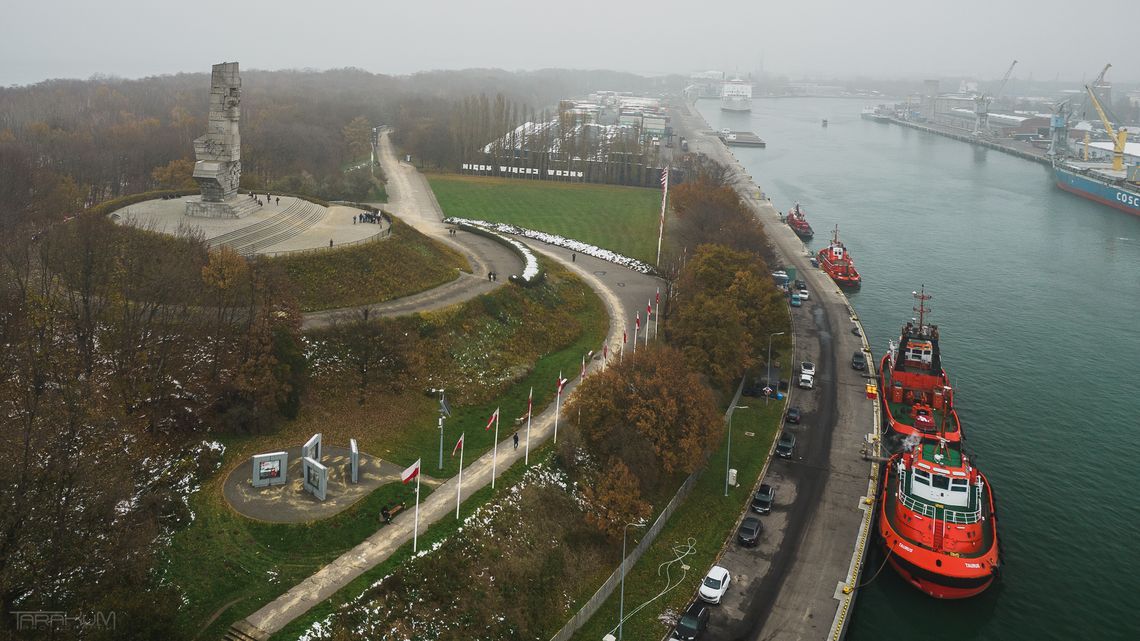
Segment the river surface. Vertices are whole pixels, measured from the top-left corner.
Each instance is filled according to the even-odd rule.
[[[1140,617],[1133,611],[1140,592],[1140,230],[1140,218],[1065,193],[1054,186],[1046,166],[931,134],[861,119],[862,100],[806,99],[754,100],[752,114],[721,112],[717,101],[701,101],[697,106],[713,129],[752,130],[768,143],[767,149],[734,148],[736,157],[781,212],[798,200],[817,234],[812,248],[822,247],[836,224],[864,279],[862,289],[849,297],[861,317],[877,358],[913,314],[911,292],[925,285],[934,322],[940,326],[942,353],[975,464],[987,475],[996,495],[1005,568],[998,582],[978,598],[954,602],[934,601],[905,584],[889,566],[881,570],[882,554],[869,557],[848,638],[857,641],[885,638],[963,641],[967,639],[1140,639]]]

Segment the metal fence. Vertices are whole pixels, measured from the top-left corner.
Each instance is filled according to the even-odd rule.
[[[699,470],[688,477],[646,533],[644,537],[619,567],[613,572],[596,592],[568,622],[552,637],[550,641],[568,641],[600,608],[620,583],[623,572],[634,566],[643,554],[653,543],[676,509],[688,496],[703,470]]]

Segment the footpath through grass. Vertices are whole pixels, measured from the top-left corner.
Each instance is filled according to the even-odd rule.
[[[661,192],[655,189],[607,185],[562,183],[547,181],[436,174],[427,177],[445,215],[513,224],[567,237],[608,249],[650,263],[655,260]]]
[[[379,303],[424,291],[454,280],[460,270],[471,272],[471,266],[461,254],[427,237],[401,221],[393,218],[392,233],[389,239],[336,249],[284,256],[270,260],[282,267],[296,287],[295,292],[302,311],[315,311]]]
[[[387,390],[364,406],[358,405],[352,385],[336,385],[317,370],[300,417],[282,425],[274,435],[220,437],[227,450],[222,468],[190,500],[196,520],[173,536],[165,578],[183,589],[187,601],[180,611],[180,627],[192,636],[206,625],[202,638],[219,638],[230,623],[250,614],[372,534],[380,526],[377,515],[383,503],[414,501],[411,488],[396,483],[385,485],[339,515],[310,524],[290,525],[263,523],[240,517],[227,506],[221,492],[222,479],[237,465],[245,466],[250,454],[298,445],[314,431],[324,432],[326,443],[345,444],[350,436],[360,439],[361,450],[404,465],[422,456],[425,475],[448,479],[457,472],[458,458],[445,455],[445,470],[437,469],[436,399],[425,396],[419,387],[409,387],[402,395]],[[453,417],[445,423],[446,448],[451,448],[461,432],[466,432],[466,464],[491,447],[493,433],[483,429],[493,408],[502,406],[502,439],[514,429],[511,419],[525,413],[527,394],[533,385],[536,409],[552,401],[558,370],[571,377],[578,372],[583,354],[601,343],[609,323],[600,300],[581,281],[553,265],[546,284],[536,289],[504,288],[422,321],[435,332],[432,341],[442,353],[430,358],[472,376],[491,375],[503,368],[513,371],[516,362],[527,362],[528,370],[492,386],[477,381],[470,401],[452,400]],[[406,548],[365,576],[381,577],[407,556]],[[423,546],[455,528],[447,520],[420,541]],[[473,509],[491,495],[486,490],[465,501],[464,510]],[[479,358],[453,360],[464,344],[478,351]],[[495,390],[492,395],[477,393],[488,386]],[[473,341],[472,334],[486,337],[482,342]],[[487,329],[495,325],[503,325],[497,333]],[[496,365],[485,362],[494,354]],[[220,612],[216,620],[207,626],[207,621]]]
[[[655,597],[665,586],[665,576],[657,574],[658,566],[676,557],[673,547],[686,545],[689,538],[694,539],[695,553],[682,562],[691,567],[680,584],[624,622],[623,637],[630,639],[661,639],[669,630],[658,618],[667,608],[678,613],[686,607],[740,516],[763,466],[778,429],[784,402],[772,402],[765,408],[763,399],[741,398],[748,409],[736,409],[732,424],[731,467],[738,470],[738,487],[730,488],[728,497],[724,496],[726,447],[724,443],[711,457],[688,498],[676,512],[651,546],[625,577],[625,611],[627,615],[640,605]],[[590,620],[573,638],[577,641],[597,641],[617,626],[619,611],[619,595],[616,591]],[[640,538],[631,527],[629,546],[631,550]],[[675,563],[671,571],[674,579],[683,571]]]

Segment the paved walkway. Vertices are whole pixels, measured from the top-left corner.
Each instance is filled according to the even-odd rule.
[[[234,626],[265,639],[358,577],[386,559],[413,537],[414,509],[395,517],[391,523],[278,598]],[[633,315],[651,300],[663,281],[611,263],[532,240],[519,238],[533,249],[558,261],[582,278],[603,301],[610,319],[610,327],[607,337],[613,359],[621,346],[623,326],[633,339]],[[449,235],[438,205],[425,180],[412,166],[397,161],[385,133],[381,139],[381,160],[393,199],[390,209],[422,232],[467,252],[472,234]],[[497,463],[493,466],[493,449],[464,468],[462,496],[466,498],[491,482],[492,467],[496,467],[499,475],[526,455],[525,428],[519,437],[525,440],[517,450],[513,449],[510,436],[499,443]],[[453,477],[420,503],[420,533],[441,519],[454,518],[458,479]],[[533,450],[553,438],[554,406],[549,406],[532,420],[530,444]],[[468,255],[474,267],[484,273],[493,269],[504,275],[495,286],[506,282],[505,275],[512,273],[499,262],[502,257]],[[602,366],[600,352],[588,363],[588,372]],[[567,386],[567,395],[572,394],[581,379],[575,378]],[[515,274],[522,269],[516,255],[504,248],[514,261]],[[487,290],[481,289],[467,298]]]
[[[400,162],[393,150],[386,131],[381,136],[379,160],[387,179],[388,203],[379,205],[425,235],[450,247],[465,256],[472,268],[472,273],[461,272],[457,279],[426,291],[380,303],[307,313],[303,317],[303,330],[326,326],[338,319],[355,315],[362,309],[368,309],[370,318],[396,316],[446,308],[466,301],[504,285],[509,275],[521,273],[524,264],[516,253],[489,238],[457,230],[454,236],[448,232],[452,227],[441,222],[444,216],[426,180],[412,165]],[[487,275],[493,271],[501,276],[492,283]]]

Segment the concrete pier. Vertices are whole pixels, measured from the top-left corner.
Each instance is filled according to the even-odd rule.
[[[795,362],[810,360],[818,366],[815,390],[792,389],[788,404],[802,408],[802,422],[784,427],[797,438],[792,459],[771,459],[763,479],[777,488],[773,513],[761,517],[766,529],[757,548],[745,549],[730,543],[717,560],[733,574],[733,583],[720,608],[713,608],[709,637],[720,639],[842,639],[858,589],[866,551],[873,544],[872,525],[878,464],[863,459],[864,450],[878,455],[878,402],[867,398],[867,383],[873,380],[875,358],[867,359],[872,368],[857,372],[850,365],[854,351],[869,349],[861,326],[846,297],[823,271],[811,267],[801,241],[779,220],[776,206],[760,198],[760,190],[722,141],[714,135],[692,105],[673,111],[674,127],[689,140],[691,153],[703,153],[732,169],[731,184],[760,219],[783,264],[797,267],[811,294],[804,306],[792,309],[795,338]],[[741,512],[748,510],[746,497]]]

